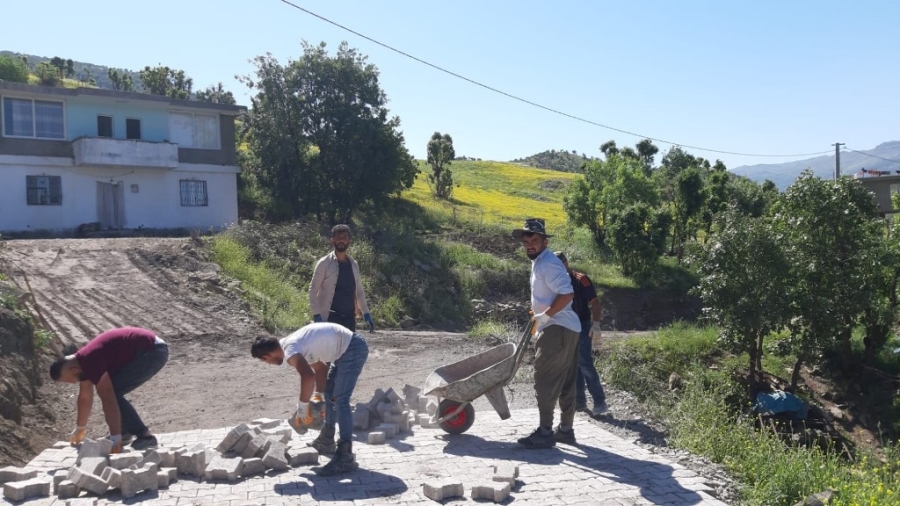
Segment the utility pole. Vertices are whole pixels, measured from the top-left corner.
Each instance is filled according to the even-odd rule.
[[[835,148],[835,156],[836,158],[835,163],[835,167],[834,180],[836,181],[841,178],[840,165],[840,147],[846,144],[843,143],[836,143],[832,144]]]

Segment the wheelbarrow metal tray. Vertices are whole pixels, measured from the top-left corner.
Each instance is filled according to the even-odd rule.
[[[514,372],[516,365],[516,354],[517,346],[513,343],[505,343],[452,364],[440,367],[432,372],[427,378],[423,389],[427,395],[432,395],[460,402],[471,402],[496,387],[502,387],[506,385]]]

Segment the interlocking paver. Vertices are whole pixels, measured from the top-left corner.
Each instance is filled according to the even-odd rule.
[[[688,469],[622,439],[579,416],[574,424],[579,445],[542,450],[526,450],[515,443],[516,439],[531,431],[538,418],[537,410],[516,410],[508,420],[500,420],[493,411],[480,411],[473,427],[463,435],[451,436],[438,429],[415,427],[384,444],[368,445],[366,431],[356,433],[354,448],[361,469],[343,477],[319,478],[308,466],[240,478],[234,483],[212,483],[194,478],[181,478],[166,489],[137,496],[128,503],[152,506],[215,505],[241,506],[245,504],[280,505],[430,505],[437,504],[423,495],[423,483],[444,479],[461,481],[465,488],[465,497],[456,499],[454,504],[474,503],[470,496],[472,486],[492,479],[494,466],[519,466],[519,475],[510,496],[517,504],[661,504],[719,506],[726,504],[712,497],[704,479]],[[156,435],[162,448],[169,448],[173,457],[176,449],[199,445],[214,449],[228,434],[232,427]],[[48,473],[74,464],[77,456],[73,447],[48,448],[25,467],[50,480]],[[301,449],[318,434],[311,432],[303,437],[292,432],[288,447]],[[121,504],[121,494],[113,492],[96,500],[98,505]],[[281,430],[272,420],[265,420],[271,433]],[[580,491],[576,497],[571,492],[574,488]]]

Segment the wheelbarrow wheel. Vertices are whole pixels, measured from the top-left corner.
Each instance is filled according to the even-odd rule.
[[[460,434],[465,432],[473,425],[475,416],[474,408],[471,403],[467,403],[463,409],[454,417],[446,420],[440,423],[440,427],[446,432],[452,434]],[[462,403],[444,398],[440,403],[438,407],[438,419],[454,412]]]

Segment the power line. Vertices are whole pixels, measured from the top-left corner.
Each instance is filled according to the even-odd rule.
[[[673,145],[696,150],[722,154],[753,157],[784,157],[782,158],[812,156],[830,153],[830,150],[810,153],[780,154],[765,154],[736,152],[706,148],[669,141],[614,127],[561,111],[498,89],[426,61],[361,33],[300,6],[288,0],[278,0],[283,3],[332,25],[398,54],[430,67],[434,69],[506,97],[544,110],[552,113],[595,126],[640,138],[645,138],[659,143]]]
[[[900,160],[897,160],[886,158],[861,151],[856,150],[851,148],[844,148],[847,149],[847,150],[864,155],[870,157],[894,163],[900,164]]]

